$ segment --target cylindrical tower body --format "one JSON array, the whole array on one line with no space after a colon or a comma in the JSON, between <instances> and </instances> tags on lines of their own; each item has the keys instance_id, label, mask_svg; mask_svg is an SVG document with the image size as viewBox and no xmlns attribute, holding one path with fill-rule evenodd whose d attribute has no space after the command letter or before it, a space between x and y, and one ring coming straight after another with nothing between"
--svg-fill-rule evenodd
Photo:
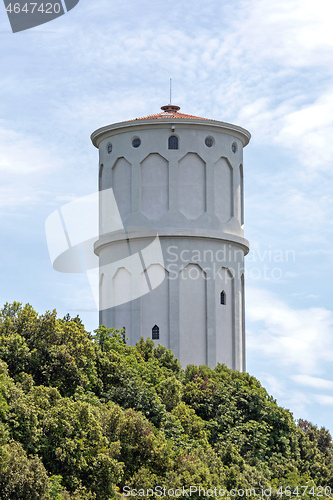
<instances>
[{"instance_id":1,"label":"cylindrical tower body","mask_svg":"<svg viewBox=\"0 0 333 500\"><path fill-rule=\"evenodd\" d=\"M163 106L161 113L104 127L92 133L93 144L99 148L100 236L94 247L100 263L100 323L119 329L125 327L130 344L134 345L142 336L151 338L172 350L184 367L188 364L204 364L214 367L219 362L239 371L245 371L244 286L244 257L248 252L248 241L244 239L243 192L243 147L249 143L250 133L235 125L182 114L176 105Z\"/></svg>"}]
</instances>

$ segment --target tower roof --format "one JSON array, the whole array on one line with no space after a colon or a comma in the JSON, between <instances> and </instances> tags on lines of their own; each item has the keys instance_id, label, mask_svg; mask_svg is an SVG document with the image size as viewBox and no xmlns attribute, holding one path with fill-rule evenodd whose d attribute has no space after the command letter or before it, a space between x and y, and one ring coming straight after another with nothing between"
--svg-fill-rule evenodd
<instances>
[{"instance_id":1,"label":"tower roof","mask_svg":"<svg viewBox=\"0 0 333 500\"><path fill-rule=\"evenodd\" d=\"M174 124L175 120L181 126L193 126L202 126L209 127L212 129L223 129L225 133L238 137L242 142L244 147L247 145L250 139L251 135L248 131L236 125L207 118L200 117L179 112L180 107L171 103L161 107L161 112L108 125L94 131L91 136L91 140L96 147L99 147L99 143L104 139L116 133L140 126L147 127L155 127L158 123L158 126L164 127L168 124Z\"/></svg>"},{"instance_id":2,"label":"tower roof","mask_svg":"<svg viewBox=\"0 0 333 500\"><path fill-rule=\"evenodd\" d=\"M182 113L179 112L180 108L178 105L169 104L161 107L162 112L130 120L130 121L141 120L145 120L166 119L170 118L175 119L186 119L207 120L209 119Z\"/></svg>"}]
</instances>

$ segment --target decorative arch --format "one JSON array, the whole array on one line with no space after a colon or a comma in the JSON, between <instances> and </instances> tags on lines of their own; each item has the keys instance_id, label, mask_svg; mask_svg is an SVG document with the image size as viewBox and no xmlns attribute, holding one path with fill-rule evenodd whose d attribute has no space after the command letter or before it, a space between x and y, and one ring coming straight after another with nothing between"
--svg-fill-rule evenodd
<instances>
[{"instance_id":1,"label":"decorative arch","mask_svg":"<svg viewBox=\"0 0 333 500\"><path fill-rule=\"evenodd\" d=\"M206 210L206 164L203 160L197 153L189 152L179 161L179 210L189 219L196 219L203 215Z\"/></svg>"},{"instance_id":2,"label":"decorative arch","mask_svg":"<svg viewBox=\"0 0 333 500\"><path fill-rule=\"evenodd\" d=\"M142 280L142 284L141 288L142 292L141 297L141 330L144 337L151 337L153 333L152 326L158 327L158 331L159 337L153 340L160 340L164 346L169 347L169 327L170 319L169 296L169 285L168 272L163 266L158 263L151 263L141 275Z\"/></svg>"},{"instance_id":3,"label":"decorative arch","mask_svg":"<svg viewBox=\"0 0 333 500\"><path fill-rule=\"evenodd\" d=\"M225 272L226 274L226 278L223 279L225 279L230 281L234 279L234 275L233 270L230 269L230 268L223 266L216 272L215 278L219 276L222 278L223 278L223 273Z\"/></svg>"},{"instance_id":4,"label":"decorative arch","mask_svg":"<svg viewBox=\"0 0 333 500\"><path fill-rule=\"evenodd\" d=\"M118 208L122 221L123 221L130 215L132 208L132 165L127 161L125 157L119 157L112 166L111 183Z\"/></svg>"},{"instance_id":5,"label":"decorative arch","mask_svg":"<svg viewBox=\"0 0 333 500\"><path fill-rule=\"evenodd\" d=\"M119 267L115 272L112 277L112 307L128 303L133 299L132 294L132 274L124 267Z\"/></svg>"},{"instance_id":6,"label":"decorative arch","mask_svg":"<svg viewBox=\"0 0 333 500\"><path fill-rule=\"evenodd\" d=\"M152 289L156 288L158 286L163 282L165 278L167 278L169 273L161 264L157 263L154 263L149 265L145 271L145 272L148 276L149 281Z\"/></svg>"},{"instance_id":7,"label":"decorative arch","mask_svg":"<svg viewBox=\"0 0 333 500\"><path fill-rule=\"evenodd\" d=\"M206 277L206 273L203 267L197 262L188 262L185 266L181 267L180 271L179 271L180 273L184 272L191 266L193 266L193 268L198 268L198 272L200 272L200 270L203 274L205 278Z\"/></svg>"},{"instance_id":8,"label":"decorative arch","mask_svg":"<svg viewBox=\"0 0 333 500\"><path fill-rule=\"evenodd\" d=\"M234 216L234 205L233 182L233 169L231 164L226 157L220 157L214 165L214 209L215 213L222 223L226 223Z\"/></svg>"},{"instance_id":9,"label":"decorative arch","mask_svg":"<svg viewBox=\"0 0 333 500\"><path fill-rule=\"evenodd\" d=\"M224 363L231 367L234 367L235 333L235 311L234 307L235 297L235 281L232 271L226 267L221 267L215 275L215 311L216 333L216 347L219 359Z\"/></svg>"},{"instance_id":10,"label":"decorative arch","mask_svg":"<svg viewBox=\"0 0 333 500\"><path fill-rule=\"evenodd\" d=\"M203 364L207 364L207 341L206 337L207 325L207 278L206 274L198 264L189 264L180 271L179 288L179 321L180 335L179 339L180 356L183 361L184 365L192 363L198 365Z\"/></svg>"},{"instance_id":11,"label":"decorative arch","mask_svg":"<svg viewBox=\"0 0 333 500\"><path fill-rule=\"evenodd\" d=\"M109 302L113 302L107 306L113 309L112 315L113 319L113 327L117 329L126 329L126 335L131 341L132 335L132 317L133 283L133 275L124 267L119 267L113 275L111 282L112 284L111 296Z\"/></svg>"},{"instance_id":12,"label":"decorative arch","mask_svg":"<svg viewBox=\"0 0 333 500\"><path fill-rule=\"evenodd\" d=\"M141 212L149 219L159 219L169 208L169 164L167 160L157 153L150 153L141 163Z\"/></svg>"}]
</instances>

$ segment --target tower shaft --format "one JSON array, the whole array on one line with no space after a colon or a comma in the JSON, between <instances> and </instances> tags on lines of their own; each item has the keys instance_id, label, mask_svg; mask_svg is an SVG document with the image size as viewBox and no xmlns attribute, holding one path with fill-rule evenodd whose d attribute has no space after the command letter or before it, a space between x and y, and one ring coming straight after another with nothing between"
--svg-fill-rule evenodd
<instances>
[{"instance_id":1,"label":"tower shaft","mask_svg":"<svg viewBox=\"0 0 333 500\"><path fill-rule=\"evenodd\" d=\"M115 328L125 328L130 344L134 345L142 337L148 337L172 350L183 366L190 364L204 364L214 367L219 362L238 370L245 371L244 257L250 249L244 235L243 148L250 140L249 132L234 125L182 114L178 105L163 106L161 113L138 119L111 125L97 130L92 135L93 144L99 148L100 236L95 245L95 253L99 256L100 270L100 323Z\"/></svg>"}]
</instances>

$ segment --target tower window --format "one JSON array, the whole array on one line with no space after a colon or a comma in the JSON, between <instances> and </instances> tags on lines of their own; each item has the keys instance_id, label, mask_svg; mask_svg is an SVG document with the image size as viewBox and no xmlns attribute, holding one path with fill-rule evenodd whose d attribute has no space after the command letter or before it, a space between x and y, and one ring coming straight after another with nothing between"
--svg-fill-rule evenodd
<instances>
[{"instance_id":1,"label":"tower window","mask_svg":"<svg viewBox=\"0 0 333 500\"><path fill-rule=\"evenodd\" d=\"M140 138L134 138L132 141L132 145L134 148L138 148L141 144L141 142Z\"/></svg>"},{"instance_id":2,"label":"tower window","mask_svg":"<svg viewBox=\"0 0 333 500\"><path fill-rule=\"evenodd\" d=\"M168 149L174 149L174 150L178 149L178 137L174 135L173 135L169 137L168 142Z\"/></svg>"},{"instance_id":3,"label":"tower window","mask_svg":"<svg viewBox=\"0 0 333 500\"><path fill-rule=\"evenodd\" d=\"M231 147L233 153L236 153L237 149L237 145L236 142L234 142Z\"/></svg>"},{"instance_id":4,"label":"tower window","mask_svg":"<svg viewBox=\"0 0 333 500\"><path fill-rule=\"evenodd\" d=\"M210 148L211 147L213 146L214 142L214 141L213 137L209 136L205 138L205 145Z\"/></svg>"},{"instance_id":5,"label":"tower window","mask_svg":"<svg viewBox=\"0 0 333 500\"><path fill-rule=\"evenodd\" d=\"M107 146L107 151L109 155L110 153L111 155L112 151L113 148L111 143L110 142Z\"/></svg>"},{"instance_id":6,"label":"tower window","mask_svg":"<svg viewBox=\"0 0 333 500\"><path fill-rule=\"evenodd\" d=\"M220 304L222 305L226 305L226 294L223 290L220 295Z\"/></svg>"},{"instance_id":7,"label":"tower window","mask_svg":"<svg viewBox=\"0 0 333 500\"><path fill-rule=\"evenodd\" d=\"M159 328L156 324L152 329L152 339L155 340L159 340Z\"/></svg>"}]
</instances>

